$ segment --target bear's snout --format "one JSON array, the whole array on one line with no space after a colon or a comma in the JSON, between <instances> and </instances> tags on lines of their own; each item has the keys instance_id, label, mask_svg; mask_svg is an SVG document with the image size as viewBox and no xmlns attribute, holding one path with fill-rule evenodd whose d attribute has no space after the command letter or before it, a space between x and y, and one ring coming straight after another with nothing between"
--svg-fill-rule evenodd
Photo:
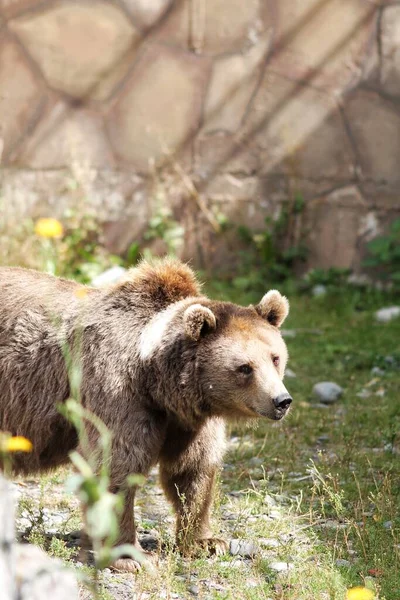
<instances>
[{"instance_id":1,"label":"bear's snout","mask_svg":"<svg viewBox=\"0 0 400 600\"><path fill-rule=\"evenodd\" d=\"M287 393L282 393L277 396L277 397L273 399L273 403L275 407L276 408L283 411L287 411L289 407L292 402L292 397Z\"/></svg>"}]
</instances>

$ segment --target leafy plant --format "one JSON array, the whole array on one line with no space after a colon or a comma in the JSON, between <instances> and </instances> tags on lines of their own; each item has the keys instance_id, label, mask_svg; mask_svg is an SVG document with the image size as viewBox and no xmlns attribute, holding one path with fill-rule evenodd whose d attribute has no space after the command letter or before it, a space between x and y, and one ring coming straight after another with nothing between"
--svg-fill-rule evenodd
<instances>
[{"instance_id":1,"label":"leafy plant","mask_svg":"<svg viewBox=\"0 0 400 600\"><path fill-rule=\"evenodd\" d=\"M105 248L100 225L94 214L90 211L68 209L64 214L62 219L65 233L59 241L55 239L57 254L57 259L55 273L60 276L76 279L87 284L93 278L107 268L113 265L123 263L120 258L109 253Z\"/></svg>"},{"instance_id":2,"label":"leafy plant","mask_svg":"<svg viewBox=\"0 0 400 600\"><path fill-rule=\"evenodd\" d=\"M332 267L328 269L316 268L309 270L305 277L305 281L308 287L312 287L316 285L324 285L328 287L333 287L337 288L347 284L348 277L351 271L346 268Z\"/></svg>"},{"instance_id":3,"label":"leafy plant","mask_svg":"<svg viewBox=\"0 0 400 600\"><path fill-rule=\"evenodd\" d=\"M236 288L243 290L252 289L260 284L264 285L266 279L274 281L282 281L291 277L297 264L305 260L308 252L307 248L294 232L293 222L300 214L304 207L304 201L301 195L296 195L293 201L282 209L279 217L276 221L270 217L265 218L265 228L260 232L255 233L245 226L239 226L237 230L238 236L245 248L241 253L241 262L240 275L232 281Z\"/></svg>"},{"instance_id":4,"label":"leafy plant","mask_svg":"<svg viewBox=\"0 0 400 600\"><path fill-rule=\"evenodd\" d=\"M161 205L149 221L148 228L144 235L144 239L148 241L160 239L165 243L168 254L176 255L183 242L184 228L173 218L172 211L167 207ZM147 254L144 250L143 255Z\"/></svg>"},{"instance_id":5,"label":"leafy plant","mask_svg":"<svg viewBox=\"0 0 400 600\"><path fill-rule=\"evenodd\" d=\"M382 236L377 237L368 244L369 257L364 260L364 266L373 267L380 278L388 280L400 286L400 218L396 218L392 223L387 234Z\"/></svg>"}]
</instances>

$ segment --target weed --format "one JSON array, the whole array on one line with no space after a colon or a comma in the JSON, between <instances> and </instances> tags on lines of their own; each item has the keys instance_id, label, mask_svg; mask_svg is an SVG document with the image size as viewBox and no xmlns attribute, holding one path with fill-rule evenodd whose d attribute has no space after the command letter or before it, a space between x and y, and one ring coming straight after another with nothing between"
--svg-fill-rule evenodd
<instances>
[{"instance_id":1,"label":"weed","mask_svg":"<svg viewBox=\"0 0 400 600\"><path fill-rule=\"evenodd\" d=\"M47 550L50 555L61 560L65 562L69 562L74 558L76 554L76 550L69 548L64 540L62 540L56 537L52 537L49 545Z\"/></svg>"},{"instance_id":2,"label":"weed","mask_svg":"<svg viewBox=\"0 0 400 600\"><path fill-rule=\"evenodd\" d=\"M369 243L367 247L370 255L364 261L364 266L372 267L376 275L381 278L391 282L399 287L400 283L400 218L396 218L391 224L388 233L385 235L377 237Z\"/></svg>"}]
</instances>

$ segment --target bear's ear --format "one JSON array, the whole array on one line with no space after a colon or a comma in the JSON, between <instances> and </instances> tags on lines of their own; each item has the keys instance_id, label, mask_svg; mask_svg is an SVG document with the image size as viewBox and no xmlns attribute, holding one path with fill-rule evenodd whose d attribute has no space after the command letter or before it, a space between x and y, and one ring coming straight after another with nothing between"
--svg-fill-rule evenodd
<instances>
[{"instance_id":1,"label":"bear's ear","mask_svg":"<svg viewBox=\"0 0 400 600\"><path fill-rule=\"evenodd\" d=\"M279 291L275 290L269 290L263 297L260 303L255 308L256 312L264 319L265 319L271 324L277 327L280 327L288 315L289 311L289 303L286 297L281 295Z\"/></svg>"},{"instance_id":2,"label":"bear's ear","mask_svg":"<svg viewBox=\"0 0 400 600\"><path fill-rule=\"evenodd\" d=\"M216 318L212 311L208 308L200 304L194 304L187 308L183 317L186 336L195 341L199 340L201 336L211 330L215 330L216 326Z\"/></svg>"}]
</instances>

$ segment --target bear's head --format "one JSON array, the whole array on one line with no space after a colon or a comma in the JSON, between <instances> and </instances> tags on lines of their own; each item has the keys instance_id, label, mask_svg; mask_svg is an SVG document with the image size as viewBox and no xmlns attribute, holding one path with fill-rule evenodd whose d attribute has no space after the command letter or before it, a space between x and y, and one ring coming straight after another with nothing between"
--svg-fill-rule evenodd
<instances>
[{"instance_id":1,"label":"bear's head","mask_svg":"<svg viewBox=\"0 0 400 600\"><path fill-rule=\"evenodd\" d=\"M146 379L152 387L150 394L156 402L175 414L182 421L195 421L208 414L234 418L239 417L266 417L278 421L287 413L292 400L282 381L288 356L287 350L279 329L288 314L290 304L277 290L270 290L258 305L245 308L231 303L213 301L205 297L191 297L172 304L154 316L142 331L139 354L148 375Z\"/></svg>"},{"instance_id":2,"label":"bear's head","mask_svg":"<svg viewBox=\"0 0 400 600\"><path fill-rule=\"evenodd\" d=\"M223 416L267 417L274 420L279 420L287 414L292 400L282 381L288 356L288 352L279 329L289 312L289 301L276 290L270 290L256 307L243 308L229 303L207 301L190 305L183 314L185 336L196 345L196 355L197 375L204 395L215 413L219 412Z\"/></svg>"}]
</instances>

